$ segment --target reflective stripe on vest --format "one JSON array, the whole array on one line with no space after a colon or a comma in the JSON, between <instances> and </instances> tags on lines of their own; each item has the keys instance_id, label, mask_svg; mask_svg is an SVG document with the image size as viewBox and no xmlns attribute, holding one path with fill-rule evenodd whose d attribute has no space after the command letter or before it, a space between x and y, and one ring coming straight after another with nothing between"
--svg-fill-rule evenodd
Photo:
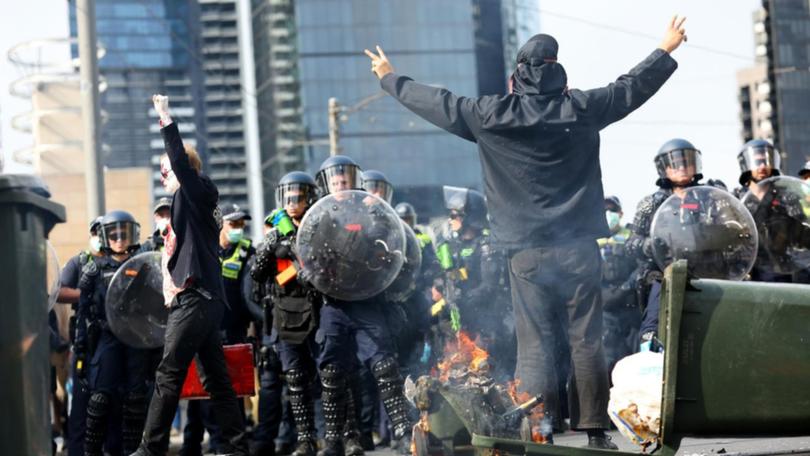
<instances>
[{"instance_id":1,"label":"reflective stripe on vest","mask_svg":"<svg viewBox=\"0 0 810 456\"><path fill-rule=\"evenodd\" d=\"M247 259L248 251L251 245L251 241L247 239L241 239L236 248L231 256L223 261L221 261L222 265L222 275L224 278L233 280L237 279L246 259Z\"/></svg>"}]
</instances>

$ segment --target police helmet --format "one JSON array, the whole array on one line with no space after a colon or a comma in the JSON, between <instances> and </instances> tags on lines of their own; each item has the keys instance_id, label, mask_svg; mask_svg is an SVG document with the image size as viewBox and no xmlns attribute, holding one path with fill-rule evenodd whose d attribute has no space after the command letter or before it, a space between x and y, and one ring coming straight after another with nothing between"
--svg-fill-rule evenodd
<instances>
[{"instance_id":1,"label":"police helmet","mask_svg":"<svg viewBox=\"0 0 810 456\"><path fill-rule=\"evenodd\" d=\"M362 186L364 190L381 198L390 204L392 200L393 192L393 185L381 171L373 170L367 170L362 173Z\"/></svg>"},{"instance_id":2,"label":"police helmet","mask_svg":"<svg viewBox=\"0 0 810 456\"><path fill-rule=\"evenodd\" d=\"M701 152L690 142L684 139L676 138L668 141L661 146L656 154L654 161L659 177L659 186L672 185L666 175L666 169L671 168L676 169L693 167L694 171L692 182L696 182L702 179L702 165Z\"/></svg>"},{"instance_id":3,"label":"police helmet","mask_svg":"<svg viewBox=\"0 0 810 456\"><path fill-rule=\"evenodd\" d=\"M741 172L739 180L741 185L746 185L751 178L752 171L760 166L765 165L771 169L771 176L768 177L780 175L781 158L779 153L769 141L762 139L753 139L744 144L737 157Z\"/></svg>"},{"instance_id":4,"label":"police helmet","mask_svg":"<svg viewBox=\"0 0 810 456\"><path fill-rule=\"evenodd\" d=\"M90 221L89 230L90 234L98 234L98 231L101 226L101 222L103 218L103 216L99 216Z\"/></svg>"},{"instance_id":5,"label":"police helmet","mask_svg":"<svg viewBox=\"0 0 810 456\"><path fill-rule=\"evenodd\" d=\"M463 217L463 222L462 226L481 230L488 226L486 201L484 195L477 191L472 189L448 186L443 187L445 206L451 213L451 217L457 215Z\"/></svg>"},{"instance_id":6,"label":"police helmet","mask_svg":"<svg viewBox=\"0 0 810 456\"><path fill-rule=\"evenodd\" d=\"M131 214L125 211L119 210L115 210L104 215L101 221L100 233L101 248L104 253L112 253L111 243L123 240L126 244L128 252L133 252L139 248L140 226Z\"/></svg>"},{"instance_id":7,"label":"police helmet","mask_svg":"<svg viewBox=\"0 0 810 456\"><path fill-rule=\"evenodd\" d=\"M290 203L296 204L302 200L306 202L307 206L311 206L317 199L317 185L313 177L307 173L300 171L293 171L284 175L277 184L275 191L275 202L277 208L283 208Z\"/></svg>"},{"instance_id":8,"label":"police helmet","mask_svg":"<svg viewBox=\"0 0 810 456\"><path fill-rule=\"evenodd\" d=\"M417 217L417 213L413 205L406 202L402 202L397 204L395 208L398 216L407 224L412 227L416 224Z\"/></svg>"},{"instance_id":9,"label":"police helmet","mask_svg":"<svg viewBox=\"0 0 810 456\"><path fill-rule=\"evenodd\" d=\"M358 190L362 189L361 180L361 169L354 160L347 156L340 155L336 155L328 158L322 163L316 177L316 181L319 188L323 195L329 194L344 190Z\"/></svg>"}]
</instances>

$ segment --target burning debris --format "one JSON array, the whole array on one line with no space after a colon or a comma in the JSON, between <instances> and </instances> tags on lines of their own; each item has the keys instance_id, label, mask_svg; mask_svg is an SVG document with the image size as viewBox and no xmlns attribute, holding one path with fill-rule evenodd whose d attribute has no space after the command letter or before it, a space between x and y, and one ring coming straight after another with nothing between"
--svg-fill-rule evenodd
<instances>
[{"instance_id":1,"label":"burning debris","mask_svg":"<svg viewBox=\"0 0 810 456\"><path fill-rule=\"evenodd\" d=\"M421 419L414 427L413 453L420 456L427 453L432 440L439 440L445 445L468 444L472 433L481 435L546 443L552 428L544 417L542 397L517 392L518 381L507 384L497 383L491 376L492 367L488 353L464 332L459 332L454 340L447 344L444 358L433 371L431 376L420 376L412 390L412 400L421 413Z\"/></svg>"}]
</instances>

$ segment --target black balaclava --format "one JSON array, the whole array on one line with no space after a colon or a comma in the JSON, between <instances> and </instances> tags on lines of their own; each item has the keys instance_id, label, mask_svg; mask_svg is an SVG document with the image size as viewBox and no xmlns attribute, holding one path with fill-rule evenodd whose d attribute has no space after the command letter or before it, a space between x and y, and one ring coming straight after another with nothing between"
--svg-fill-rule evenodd
<instances>
[{"instance_id":1,"label":"black balaclava","mask_svg":"<svg viewBox=\"0 0 810 456\"><path fill-rule=\"evenodd\" d=\"M521 48L517 55L517 67L512 77L512 92L519 95L559 95L565 91L567 84L567 75L562 65L557 62L558 43L552 36L544 34L538 34L529 39Z\"/></svg>"}]
</instances>

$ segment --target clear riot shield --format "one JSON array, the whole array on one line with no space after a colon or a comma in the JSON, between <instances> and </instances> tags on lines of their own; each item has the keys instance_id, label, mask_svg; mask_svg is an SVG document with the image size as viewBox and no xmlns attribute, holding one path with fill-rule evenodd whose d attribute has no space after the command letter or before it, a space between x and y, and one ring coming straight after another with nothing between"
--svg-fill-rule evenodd
<instances>
[{"instance_id":1,"label":"clear riot shield","mask_svg":"<svg viewBox=\"0 0 810 456\"><path fill-rule=\"evenodd\" d=\"M165 305L162 288L161 252L145 252L130 258L116 272L108 288L105 306L107 320L113 333L124 343L135 348L156 348L163 345L169 310Z\"/></svg>"},{"instance_id":2,"label":"clear riot shield","mask_svg":"<svg viewBox=\"0 0 810 456\"><path fill-rule=\"evenodd\" d=\"M405 260L405 236L403 226L393 208L381 199L360 190L348 190L329 195L319 200L306 214L299 228L296 244L297 253L304 270L298 275L310 282L321 293L340 300L351 301L367 299L382 292L395 280Z\"/></svg>"},{"instance_id":3,"label":"clear riot shield","mask_svg":"<svg viewBox=\"0 0 810 456\"><path fill-rule=\"evenodd\" d=\"M759 249L757 263L757 268L773 274L790 274L810 267L810 204L810 184L794 177L776 176L757 183L751 183L742 201L753 217L759 234Z\"/></svg>"},{"instance_id":4,"label":"clear riot shield","mask_svg":"<svg viewBox=\"0 0 810 456\"><path fill-rule=\"evenodd\" d=\"M420 245L415 233L407 224L402 223L405 233L406 241L405 260L399 273L393 283L385 290L387 298L391 301L398 302L403 302L407 300L415 290L417 281L421 270L422 256Z\"/></svg>"},{"instance_id":5,"label":"clear riot shield","mask_svg":"<svg viewBox=\"0 0 810 456\"><path fill-rule=\"evenodd\" d=\"M756 258L757 246L757 231L753 219L741 202L728 192L714 187L698 186L687 189L683 198L673 194L658 209L653 219L651 230L654 260L662 270L676 260L687 259L690 274L699 278L741 280L749 273Z\"/></svg>"}]
</instances>

